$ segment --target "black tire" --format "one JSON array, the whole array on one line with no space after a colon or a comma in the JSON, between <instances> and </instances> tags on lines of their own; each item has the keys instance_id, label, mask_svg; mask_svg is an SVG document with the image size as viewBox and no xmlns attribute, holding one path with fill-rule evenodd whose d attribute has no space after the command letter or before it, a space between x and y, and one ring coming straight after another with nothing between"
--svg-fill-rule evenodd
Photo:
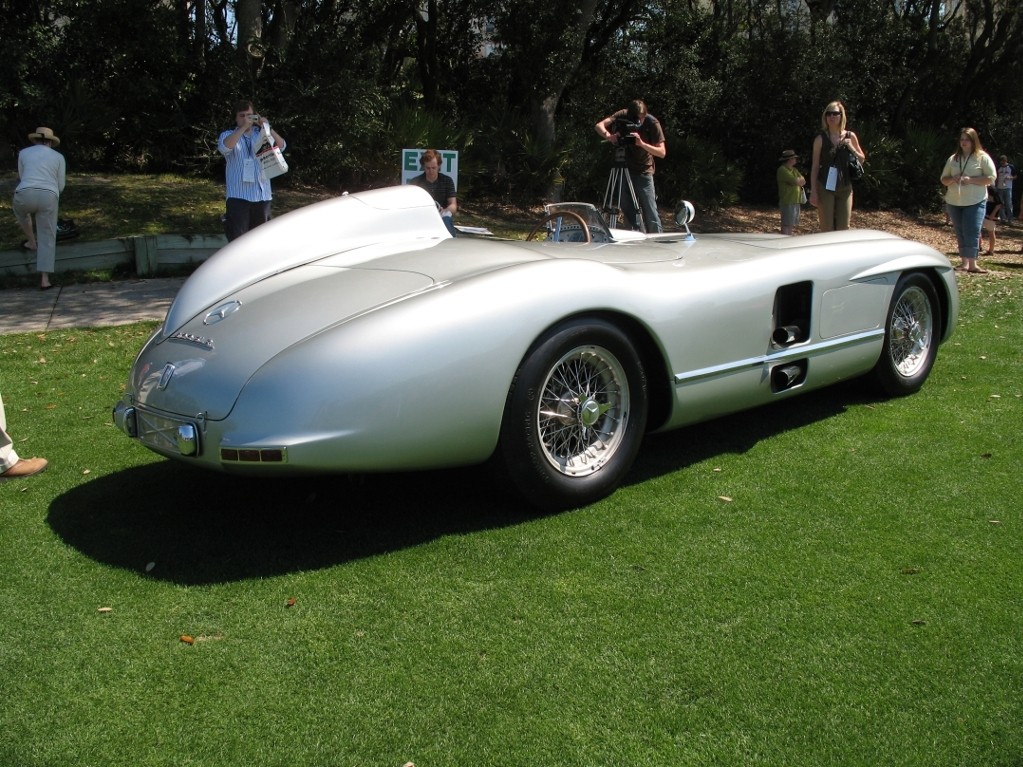
<instances>
[{"instance_id":1,"label":"black tire","mask_svg":"<svg viewBox=\"0 0 1023 767\"><path fill-rule=\"evenodd\" d=\"M936 358L940 332L940 307L933 284L923 274L911 273L901 277L897 283L885 322L885 339L881 355L871 375L875 384L887 396L901 396L911 394L919 390L927 379Z\"/></svg>"},{"instance_id":2,"label":"black tire","mask_svg":"<svg viewBox=\"0 0 1023 767\"><path fill-rule=\"evenodd\" d=\"M548 511L572 508L597 501L615 490L628 472L638 452L645 429L648 409L647 383L642 363L625 334L610 323L592 319L569 321L549 331L530 348L517 372L507 398L496 461L514 489L531 504Z\"/></svg>"}]
</instances>

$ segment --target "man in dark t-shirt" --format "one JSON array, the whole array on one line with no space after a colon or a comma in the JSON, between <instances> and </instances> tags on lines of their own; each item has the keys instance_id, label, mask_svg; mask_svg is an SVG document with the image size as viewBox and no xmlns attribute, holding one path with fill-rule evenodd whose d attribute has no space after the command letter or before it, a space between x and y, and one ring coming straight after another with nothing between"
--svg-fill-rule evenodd
<instances>
[{"instance_id":1,"label":"man in dark t-shirt","mask_svg":"<svg viewBox=\"0 0 1023 767\"><path fill-rule=\"evenodd\" d=\"M441 217L453 237L456 233L453 223L453 215L457 210L457 203L456 192L453 180L445 174L439 173L440 161L439 153L432 149L428 149L420 156L420 164L424 172L418 176L410 179L409 183L416 185L426 190L436 202Z\"/></svg>"},{"instance_id":2,"label":"man in dark t-shirt","mask_svg":"<svg viewBox=\"0 0 1023 767\"><path fill-rule=\"evenodd\" d=\"M666 155L665 139L662 127L657 119L648 113L644 101L636 99L630 102L629 106L597 122L595 126L597 134L617 147L623 147L630 178L643 214L646 233L661 233L663 229L657 209L654 182L655 158L664 159ZM633 210L631 195L622 195L622 206L626 215L624 220L636 229L641 230L638 211Z\"/></svg>"}]
</instances>

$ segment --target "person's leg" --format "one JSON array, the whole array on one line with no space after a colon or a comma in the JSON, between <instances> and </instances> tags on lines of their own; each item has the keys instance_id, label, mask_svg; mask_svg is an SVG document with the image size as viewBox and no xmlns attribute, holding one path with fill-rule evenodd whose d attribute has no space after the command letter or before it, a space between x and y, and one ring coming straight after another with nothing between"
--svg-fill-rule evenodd
<instances>
[{"instance_id":1,"label":"person's leg","mask_svg":"<svg viewBox=\"0 0 1023 767\"><path fill-rule=\"evenodd\" d=\"M967 271L974 272L983 272L976 264L979 247L980 237L986 205L983 201L975 205L960 207L960 225L962 233L960 253Z\"/></svg>"},{"instance_id":2,"label":"person's leg","mask_svg":"<svg viewBox=\"0 0 1023 767\"><path fill-rule=\"evenodd\" d=\"M819 230L822 232L832 231L834 229L835 209L835 193L827 190L819 190L818 195L818 206Z\"/></svg>"},{"instance_id":3,"label":"person's leg","mask_svg":"<svg viewBox=\"0 0 1023 767\"><path fill-rule=\"evenodd\" d=\"M55 260L59 199L54 193L39 190L37 196L35 221L37 232L37 270L41 275L41 287L45 289L50 287L49 275L55 270Z\"/></svg>"},{"instance_id":4,"label":"person's leg","mask_svg":"<svg viewBox=\"0 0 1023 767\"><path fill-rule=\"evenodd\" d=\"M961 206L946 204L946 214L952 226L956 236L957 246L957 251L963 262L958 269L960 270L965 269L967 265L964 256L964 241L962 221L963 217L963 209ZM976 239L974 243L976 246Z\"/></svg>"},{"instance_id":5,"label":"person's leg","mask_svg":"<svg viewBox=\"0 0 1023 767\"><path fill-rule=\"evenodd\" d=\"M850 226L853 201L853 190L851 186L836 191L834 196L835 220L835 230L848 230Z\"/></svg>"},{"instance_id":6,"label":"person's leg","mask_svg":"<svg viewBox=\"0 0 1023 767\"><path fill-rule=\"evenodd\" d=\"M638 201L642 209L646 233L661 233L663 229L656 204L656 194L653 174L636 174L632 176Z\"/></svg>"},{"instance_id":7,"label":"person's leg","mask_svg":"<svg viewBox=\"0 0 1023 767\"><path fill-rule=\"evenodd\" d=\"M25 235L28 249L33 250L37 249L37 242L33 227L32 211L29 207L28 202L29 197L28 190L15 193L12 206L16 220Z\"/></svg>"},{"instance_id":8,"label":"person's leg","mask_svg":"<svg viewBox=\"0 0 1023 767\"><path fill-rule=\"evenodd\" d=\"M1012 187L997 190L1002 204L1002 208L999 214L999 219L1005 222L1012 220L1013 204L1012 200L1013 196Z\"/></svg>"},{"instance_id":9,"label":"person's leg","mask_svg":"<svg viewBox=\"0 0 1023 767\"><path fill-rule=\"evenodd\" d=\"M229 242L241 236L248 231L249 225L249 219L248 202L238 198L227 198L226 203L225 233Z\"/></svg>"},{"instance_id":10,"label":"person's leg","mask_svg":"<svg viewBox=\"0 0 1023 767\"><path fill-rule=\"evenodd\" d=\"M791 235L798 220L799 212L799 206L792 204L781 205L781 233L784 235Z\"/></svg>"},{"instance_id":11,"label":"person's leg","mask_svg":"<svg viewBox=\"0 0 1023 767\"><path fill-rule=\"evenodd\" d=\"M267 222L271 219L271 201L261 201L259 202L253 202L249 203L249 230L253 229Z\"/></svg>"},{"instance_id":12,"label":"person's leg","mask_svg":"<svg viewBox=\"0 0 1023 767\"><path fill-rule=\"evenodd\" d=\"M635 183L629 181L633 178L632 174L626 175L626 172L621 172L617 184L621 189L613 190L613 194L620 192L620 205L623 228L632 230L643 231L639 208L633 201L633 192L638 196L638 192L635 188Z\"/></svg>"},{"instance_id":13,"label":"person's leg","mask_svg":"<svg viewBox=\"0 0 1023 767\"><path fill-rule=\"evenodd\" d=\"M6 430L7 425L3 403L2 396L0 396L0 474L5 472L19 462L19 458L13 447L13 442Z\"/></svg>"},{"instance_id":14,"label":"person's leg","mask_svg":"<svg viewBox=\"0 0 1023 767\"><path fill-rule=\"evenodd\" d=\"M986 233L988 244L987 255L992 255L994 250L995 242L995 221L985 217L982 223L982 229L978 246L978 250L983 250L983 243Z\"/></svg>"}]
</instances>

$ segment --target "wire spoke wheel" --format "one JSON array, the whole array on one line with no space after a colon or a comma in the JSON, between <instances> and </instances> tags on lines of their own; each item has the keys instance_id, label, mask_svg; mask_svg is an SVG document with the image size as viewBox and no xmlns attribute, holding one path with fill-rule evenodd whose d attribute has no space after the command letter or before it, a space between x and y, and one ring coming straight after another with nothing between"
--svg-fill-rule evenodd
<instances>
[{"instance_id":1,"label":"wire spoke wheel","mask_svg":"<svg viewBox=\"0 0 1023 767\"><path fill-rule=\"evenodd\" d=\"M629 392L624 384L625 372L620 362L608 350L586 345L568 352L554 366L544 385L537 412L537 430L546 459L563 475L575 477L588 475L600 469L614 454L620 445L629 417Z\"/></svg>"},{"instance_id":2,"label":"wire spoke wheel","mask_svg":"<svg viewBox=\"0 0 1023 767\"><path fill-rule=\"evenodd\" d=\"M913 287L902 293L894 309L890 330L891 336L890 353L893 364L900 374L906 377L913 377L927 364L930 350L935 338L935 324L931 304L923 290L918 287Z\"/></svg>"},{"instance_id":3,"label":"wire spoke wheel","mask_svg":"<svg viewBox=\"0 0 1023 767\"><path fill-rule=\"evenodd\" d=\"M880 357L872 373L874 382L887 396L903 396L918 391L927 379L936 359L941 325L941 309L934 287L927 277L919 273L909 273L901 277L897 284L886 316L885 337Z\"/></svg>"},{"instance_id":4,"label":"wire spoke wheel","mask_svg":"<svg viewBox=\"0 0 1023 767\"><path fill-rule=\"evenodd\" d=\"M645 369L633 341L621 329L602 319L581 317L566 321L548 331L526 352L507 397L495 465L517 493L534 506L552 511L589 504L608 495L621 483L636 458L646 426L649 404Z\"/></svg>"}]
</instances>

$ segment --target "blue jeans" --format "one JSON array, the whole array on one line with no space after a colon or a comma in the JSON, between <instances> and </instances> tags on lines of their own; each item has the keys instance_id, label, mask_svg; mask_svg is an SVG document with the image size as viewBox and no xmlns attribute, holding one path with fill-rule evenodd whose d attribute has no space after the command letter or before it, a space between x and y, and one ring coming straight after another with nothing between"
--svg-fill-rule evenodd
<instances>
[{"instance_id":1,"label":"blue jeans","mask_svg":"<svg viewBox=\"0 0 1023 767\"><path fill-rule=\"evenodd\" d=\"M1011 220L1013 216L1013 192L1011 184L1009 187L1003 189L1001 188L997 190L1002 206L1000 213L1000 219L1007 222Z\"/></svg>"},{"instance_id":2,"label":"blue jeans","mask_svg":"<svg viewBox=\"0 0 1023 767\"><path fill-rule=\"evenodd\" d=\"M979 239L986 209L986 202L982 201L974 205L962 206L947 204L946 208L957 237L959 256L964 259L977 259L979 244Z\"/></svg>"},{"instance_id":3,"label":"blue jeans","mask_svg":"<svg viewBox=\"0 0 1023 767\"><path fill-rule=\"evenodd\" d=\"M653 174L639 173L633 173L630 170L629 175L646 224L645 232L650 233L661 233L663 229L657 209ZM625 221L634 229L640 231L644 230L639 217L639 212L634 209L630 195L625 192L622 196L621 204L625 217Z\"/></svg>"}]
</instances>

